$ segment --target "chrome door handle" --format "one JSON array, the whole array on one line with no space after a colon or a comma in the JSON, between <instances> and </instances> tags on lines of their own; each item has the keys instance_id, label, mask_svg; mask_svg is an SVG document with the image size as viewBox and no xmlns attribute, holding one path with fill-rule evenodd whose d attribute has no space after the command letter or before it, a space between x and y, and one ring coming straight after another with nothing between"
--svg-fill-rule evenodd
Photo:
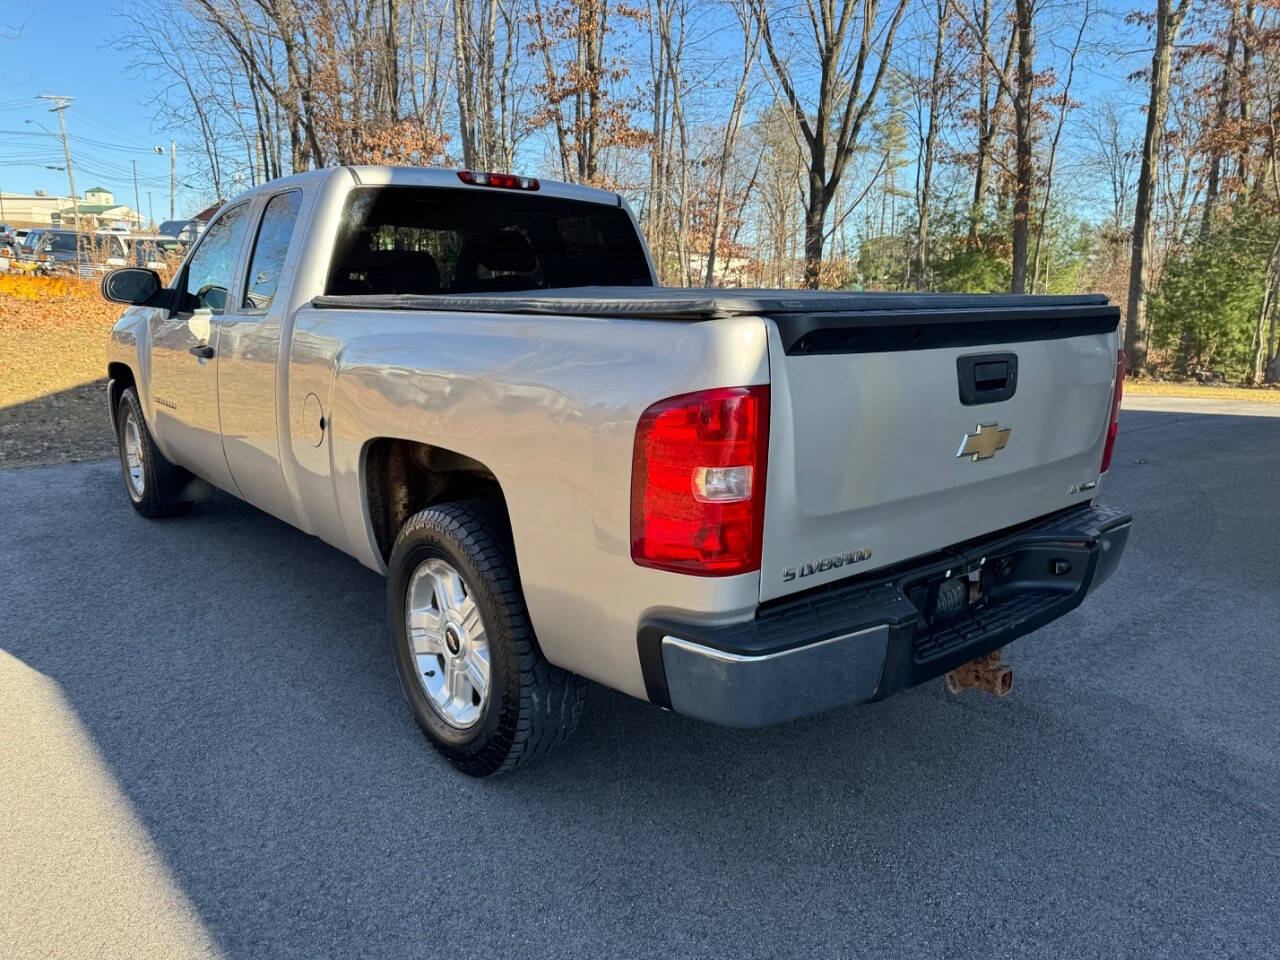
<instances>
[{"instance_id":1,"label":"chrome door handle","mask_svg":"<svg viewBox=\"0 0 1280 960\"><path fill-rule=\"evenodd\" d=\"M210 359L214 357L215 353L214 348L206 344L201 344L190 348L188 352L192 355L202 359Z\"/></svg>"}]
</instances>

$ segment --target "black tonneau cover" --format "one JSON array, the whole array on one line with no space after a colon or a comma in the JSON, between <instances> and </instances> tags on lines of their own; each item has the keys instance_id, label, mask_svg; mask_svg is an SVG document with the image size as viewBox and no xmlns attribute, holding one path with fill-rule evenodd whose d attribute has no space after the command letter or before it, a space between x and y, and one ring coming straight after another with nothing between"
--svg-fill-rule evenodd
<instances>
[{"instance_id":1,"label":"black tonneau cover","mask_svg":"<svg viewBox=\"0 0 1280 960\"><path fill-rule=\"evenodd\" d=\"M1120 311L1101 294L1040 296L1005 294L962 294L652 287L583 287L539 291L488 294L321 296L313 300L314 307L326 309L377 309L628 318L695 322L738 316L766 316L777 324L787 354L882 351L1059 338L1116 330Z\"/></svg>"}]
</instances>

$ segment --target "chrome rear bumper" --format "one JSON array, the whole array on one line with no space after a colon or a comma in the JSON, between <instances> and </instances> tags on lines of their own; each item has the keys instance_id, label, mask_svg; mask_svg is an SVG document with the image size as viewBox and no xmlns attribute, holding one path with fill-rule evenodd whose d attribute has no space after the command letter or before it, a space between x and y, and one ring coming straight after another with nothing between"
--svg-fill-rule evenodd
<instances>
[{"instance_id":1,"label":"chrome rear bumper","mask_svg":"<svg viewBox=\"0 0 1280 960\"><path fill-rule=\"evenodd\" d=\"M876 700L940 675L1036 629L1070 611L1114 572L1126 545L1132 519L1125 513L1089 504L927 557L761 607L752 620L721 626L658 620L643 625L637 641L650 699L675 711L727 726L756 727L783 722L846 705ZM933 613L940 581L971 571L982 585L979 601L951 616Z\"/></svg>"}]
</instances>

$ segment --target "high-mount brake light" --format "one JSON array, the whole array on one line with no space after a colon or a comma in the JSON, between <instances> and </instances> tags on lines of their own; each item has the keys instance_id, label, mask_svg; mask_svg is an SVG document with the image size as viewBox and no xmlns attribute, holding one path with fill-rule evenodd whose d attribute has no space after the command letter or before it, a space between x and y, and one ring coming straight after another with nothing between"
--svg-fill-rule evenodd
<instances>
[{"instance_id":1,"label":"high-mount brake light","mask_svg":"<svg viewBox=\"0 0 1280 960\"><path fill-rule=\"evenodd\" d=\"M1123 390L1123 384L1127 368L1126 358L1122 349L1118 354L1116 368L1116 375L1111 414L1103 455L1100 472L1105 474L1111 465L1114 448L1118 432L1118 413L1122 398Z\"/></svg>"},{"instance_id":2,"label":"high-mount brake light","mask_svg":"<svg viewBox=\"0 0 1280 960\"><path fill-rule=\"evenodd\" d=\"M462 182L470 185L496 187L497 188L536 191L541 187L537 178L523 177L507 173L485 172L463 170L457 172L457 176Z\"/></svg>"},{"instance_id":3,"label":"high-mount brake light","mask_svg":"<svg viewBox=\"0 0 1280 960\"><path fill-rule=\"evenodd\" d=\"M769 386L720 388L677 396L654 404L641 415L635 437L631 498L632 559L637 565L701 576L727 576L756 571L760 568L769 422Z\"/></svg>"}]
</instances>

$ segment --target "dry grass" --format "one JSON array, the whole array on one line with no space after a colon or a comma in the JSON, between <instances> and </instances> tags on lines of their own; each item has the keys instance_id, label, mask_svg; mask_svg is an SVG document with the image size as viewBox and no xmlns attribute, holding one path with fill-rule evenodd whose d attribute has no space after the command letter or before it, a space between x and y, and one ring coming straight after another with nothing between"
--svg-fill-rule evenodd
<instances>
[{"instance_id":1,"label":"dry grass","mask_svg":"<svg viewBox=\"0 0 1280 960\"><path fill-rule=\"evenodd\" d=\"M103 385L106 366L106 344L109 331L122 309L102 300L96 284L72 279L0 274L0 466L27 465L107 458L115 453L107 416Z\"/></svg>"},{"instance_id":2,"label":"dry grass","mask_svg":"<svg viewBox=\"0 0 1280 960\"><path fill-rule=\"evenodd\" d=\"M1212 399L1237 402L1257 402L1280 403L1280 389L1274 386L1254 388L1250 387L1205 385L1195 382L1177 382L1142 380L1126 380L1124 387L1125 396L1146 396Z\"/></svg>"}]
</instances>

